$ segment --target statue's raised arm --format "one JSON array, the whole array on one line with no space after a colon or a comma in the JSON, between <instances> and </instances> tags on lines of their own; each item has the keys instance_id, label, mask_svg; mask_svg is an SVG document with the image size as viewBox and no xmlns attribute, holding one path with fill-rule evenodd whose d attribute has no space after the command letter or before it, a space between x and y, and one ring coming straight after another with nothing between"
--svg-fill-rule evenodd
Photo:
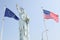
<instances>
[{"instance_id":1,"label":"statue's raised arm","mask_svg":"<svg viewBox=\"0 0 60 40\"><path fill-rule=\"evenodd\" d=\"M21 7L19 7L16 3L16 7L20 15L21 13L21 16L24 12L24 9Z\"/></svg>"}]
</instances>

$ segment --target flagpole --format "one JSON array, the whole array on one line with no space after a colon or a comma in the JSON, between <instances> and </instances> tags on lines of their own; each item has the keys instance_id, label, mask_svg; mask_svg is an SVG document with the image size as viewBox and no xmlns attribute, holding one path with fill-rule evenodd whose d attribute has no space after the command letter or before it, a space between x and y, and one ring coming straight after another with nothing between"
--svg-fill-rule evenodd
<instances>
[{"instance_id":1,"label":"flagpole","mask_svg":"<svg viewBox=\"0 0 60 40\"><path fill-rule=\"evenodd\" d=\"M3 36L4 28L4 15L3 13L2 22L1 33L1 39L0 40L3 40ZM4 12L5 12L5 8L6 6L5 4L3 10L4 8Z\"/></svg>"},{"instance_id":2,"label":"flagpole","mask_svg":"<svg viewBox=\"0 0 60 40\"><path fill-rule=\"evenodd\" d=\"M45 23L45 19L43 17L43 22L45 30L45 31L42 32L42 36L43 38L43 33L46 32L46 36L47 40L48 40L48 36L47 31L48 31L47 27ZM43 6L41 7L42 9L43 11Z\"/></svg>"},{"instance_id":3,"label":"flagpole","mask_svg":"<svg viewBox=\"0 0 60 40\"><path fill-rule=\"evenodd\" d=\"M48 40L48 36L47 32L48 30L45 23L45 19L43 20L45 29L46 35L47 40Z\"/></svg>"},{"instance_id":4,"label":"flagpole","mask_svg":"<svg viewBox=\"0 0 60 40\"><path fill-rule=\"evenodd\" d=\"M43 40L43 37L44 31L42 32L42 36L41 40Z\"/></svg>"},{"instance_id":5,"label":"flagpole","mask_svg":"<svg viewBox=\"0 0 60 40\"><path fill-rule=\"evenodd\" d=\"M46 30L42 32L42 39L40 40L43 40L43 34L48 30Z\"/></svg>"},{"instance_id":6,"label":"flagpole","mask_svg":"<svg viewBox=\"0 0 60 40\"><path fill-rule=\"evenodd\" d=\"M3 36L4 26L4 18L2 19L2 23L1 34L1 40L3 40Z\"/></svg>"}]
</instances>

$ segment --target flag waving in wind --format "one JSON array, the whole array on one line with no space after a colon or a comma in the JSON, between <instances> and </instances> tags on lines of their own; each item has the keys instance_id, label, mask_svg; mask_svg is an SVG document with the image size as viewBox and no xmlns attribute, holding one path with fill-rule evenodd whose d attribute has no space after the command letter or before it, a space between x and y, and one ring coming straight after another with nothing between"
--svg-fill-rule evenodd
<instances>
[{"instance_id":1,"label":"flag waving in wind","mask_svg":"<svg viewBox=\"0 0 60 40\"><path fill-rule=\"evenodd\" d=\"M8 17L16 19L14 20L19 20L19 19L10 9L6 8L4 17Z\"/></svg>"},{"instance_id":2,"label":"flag waving in wind","mask_svg":"<svg viewBox=\"0 0 60 40\"><path fill-rule=\"evenodd\" d=\"M58 15L54 13L47 10L44 10L43 8L44 15L44 19L53 19L57 22L59 22Z\"/></svg>"}]
</instances>

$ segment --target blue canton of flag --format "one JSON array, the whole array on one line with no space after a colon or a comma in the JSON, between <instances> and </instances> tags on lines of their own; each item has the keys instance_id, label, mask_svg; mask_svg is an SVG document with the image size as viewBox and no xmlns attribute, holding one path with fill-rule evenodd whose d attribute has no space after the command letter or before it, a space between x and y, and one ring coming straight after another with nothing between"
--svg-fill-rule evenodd
<instances>
[{"instance_id":1,"label":"blue canton of flag","mask_svg":"<svg viewBox=\"0 0 60 40\"><path fill-rule=\"evenodd\" d=\"M6 8L4 17L8 17L16 19L14 20L19 20L19 19L10 9Z\"/></svg>"},{"instance_id":2,"label":"blue canton of flag","mask_svg":"<svg viewBox=\"0 0 60 40\"><path fill-rule=\"evenodd\" d=\"M50 15L50 11L46 10L43 9L44 14L44 18L47 19L52 19L52 17Z\"/></svg>"}]
</instances>

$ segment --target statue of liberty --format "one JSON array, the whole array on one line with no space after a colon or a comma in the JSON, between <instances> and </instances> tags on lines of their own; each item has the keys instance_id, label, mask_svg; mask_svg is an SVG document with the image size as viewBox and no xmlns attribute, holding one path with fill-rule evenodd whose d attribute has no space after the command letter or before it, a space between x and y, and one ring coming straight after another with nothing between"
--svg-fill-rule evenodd
<instances>
[{"instance_id":1,"label":"statue of liberty","mask_svg":"<svg viewBox=\"0 0 60 40\"><path fill-rule=\"evenodd\" d=\"M29 32L29 28L28 25L29 21L29 17L27 15L25 11L21 6L20 8L17 4L16 7L19 13L20 18L19 22L19 26L20 36L20 40L29 40L29 34L28 36Z\"/></svg>"}]
</instances>

